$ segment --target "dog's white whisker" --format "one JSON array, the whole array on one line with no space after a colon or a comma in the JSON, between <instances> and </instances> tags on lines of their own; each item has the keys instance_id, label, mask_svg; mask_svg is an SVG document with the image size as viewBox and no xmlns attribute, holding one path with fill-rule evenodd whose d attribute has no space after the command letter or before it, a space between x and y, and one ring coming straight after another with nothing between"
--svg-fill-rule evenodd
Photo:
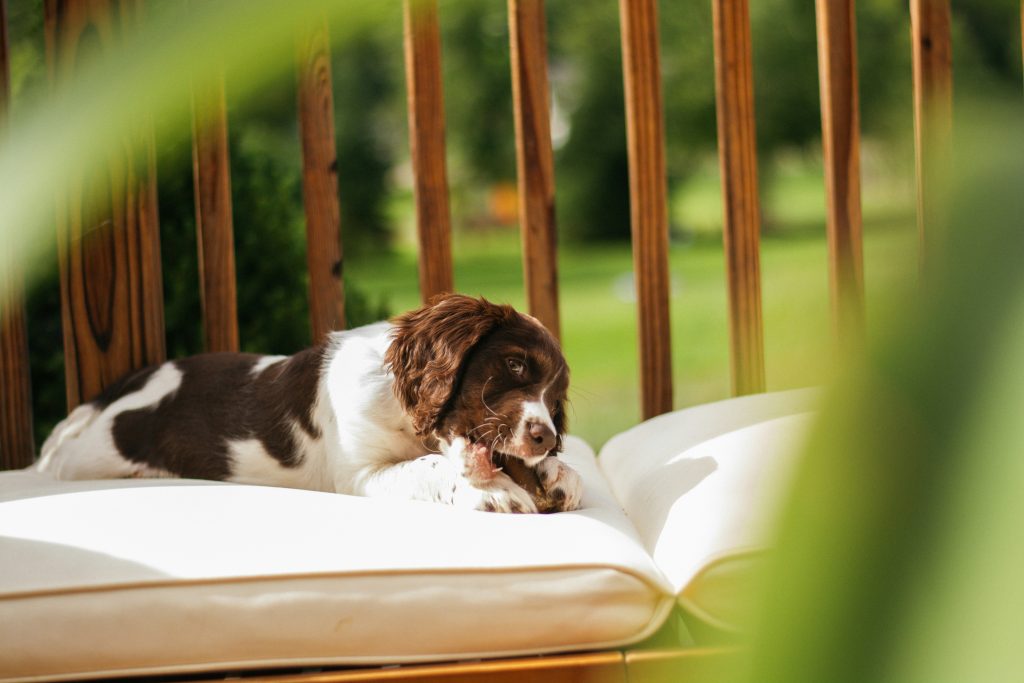
<instances>
[{"instance_id":1,"label":"dog's white whisker","mask_svg":"<svg viewBox=\"0 0 1024 683\"><path fill-rule=\"evenodd\" d=\"M482 405L490 412L495 416L498 416L498 413L492 409L488 405L484 396L486 389L487 385L493 378L493 376L489 376L481 388L481 395L480 397Z\"/></svg>"}]
</instances>

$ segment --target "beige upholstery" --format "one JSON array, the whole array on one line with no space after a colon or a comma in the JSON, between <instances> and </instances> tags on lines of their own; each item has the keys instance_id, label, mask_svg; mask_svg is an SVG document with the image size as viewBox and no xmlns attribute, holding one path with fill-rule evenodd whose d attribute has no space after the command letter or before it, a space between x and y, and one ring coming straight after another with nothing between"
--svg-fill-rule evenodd
<instances>
[{"instance_id":1,"label":"beige upholstery","mask_svg":"<svg viewBox=\"0 0 1024 683\"><path fill-rule=\"evenodd\" d=\"M603 474L587 444L570 438L565 457L585 478L584 510L553 515L508 515L463 511L426 503L385 501L297 490L176 480L61 482L24 472L0 473L0 681L325 664L389 664L620 647L645 638L663 623L681 592L684 605L699 614L722 602L721 589L730 581L706 580L708 599L693 595L705 565L758 545L761 527L744 525L763 501L748 498L763 473L783 470L792 439L804 429L804 418L774 418L807 409L810 395L793 393L720 403L665 416L610 441L602 458ZM717 468L693 482L691 475L710 458Z\"/></svg>"}]
</instances>

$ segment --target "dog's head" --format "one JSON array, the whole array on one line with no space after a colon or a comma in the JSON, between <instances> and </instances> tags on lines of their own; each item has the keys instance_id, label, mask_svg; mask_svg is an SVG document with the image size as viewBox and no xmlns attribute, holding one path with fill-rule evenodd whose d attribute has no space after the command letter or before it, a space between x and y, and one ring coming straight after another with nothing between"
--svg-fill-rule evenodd
<instances>
[{"instance_id":1,"label":"dog's head","mask_svg":"<svg viewBox=\"0 0 1024 683\"><path fill-rule=\"evenodd\" d=\"M392 341L386 355L386 362L395 379L393 389L420 436L432 436L448 442L460 436L473 443L486 444L493 452L519 457L532 467L550 452L560 452L566 426L565 403L569 378L568 367L557 340L534 318L519 313L511 307L461 295L441 295L423 307L395 318Z\"/></svg>"}]
</instances>

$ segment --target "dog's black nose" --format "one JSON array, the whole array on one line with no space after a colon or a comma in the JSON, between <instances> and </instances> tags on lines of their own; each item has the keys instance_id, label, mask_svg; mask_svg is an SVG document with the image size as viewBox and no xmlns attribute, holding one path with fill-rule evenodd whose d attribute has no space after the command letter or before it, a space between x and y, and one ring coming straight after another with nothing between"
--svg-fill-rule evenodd
<instances>
[{"instance_id":1,"label":"dog's black nose","mask_svg":"<svg viewBox=\"0 0 1024 683\"><path fill-rule=\"evenodd\" d=\"M527 429L529 445L534 455L541 455L552 449L556 443L556 436L551 428L542 423L532 421L527 423Z\"/></svg>"}]
</instances>

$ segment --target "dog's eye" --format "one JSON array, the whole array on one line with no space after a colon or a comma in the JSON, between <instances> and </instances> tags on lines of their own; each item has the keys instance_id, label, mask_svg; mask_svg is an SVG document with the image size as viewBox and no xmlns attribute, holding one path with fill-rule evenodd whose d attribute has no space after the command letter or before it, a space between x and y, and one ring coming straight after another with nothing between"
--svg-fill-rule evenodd
<instances>
[{"instance_id":1,"label":"dog's eye","mask_svg":"<svg viewBox=\"0 0 1024 683\"><path fill-rule=\"evenodd\" d=\"M519 378L524 375L526 368L525 364L522 360L514 358L509 358L507 361L507 365L511 373Z\"/></svg>"}]
</instances>

